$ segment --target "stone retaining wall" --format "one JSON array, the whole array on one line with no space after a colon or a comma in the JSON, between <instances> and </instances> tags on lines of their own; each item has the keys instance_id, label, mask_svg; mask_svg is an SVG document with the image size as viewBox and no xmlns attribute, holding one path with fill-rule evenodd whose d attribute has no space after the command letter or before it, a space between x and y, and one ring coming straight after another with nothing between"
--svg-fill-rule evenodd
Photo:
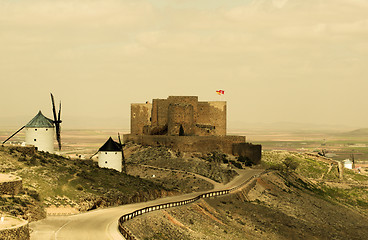
<instances>
[{"instance_id":1,"label":"stone retaining wall","mask_svg":"<svg viewBox=\"0 0 368 240\"><path fill-rule=\"evenodd\" d=\"M30 240L29 225L27 221L24 221L24 222L16 226L8 228L2 229L0 224L0 239L3 240Z\"/></svg>"},{"instance_id":2,"label":"stone retaining wall","mask_svg":"<svg viewBox=\"0 0 368 240\"><path fill-rule=\"evenodd\" d=\"M22 180L20 177L12 176L14 177L9 177L9 179L5 180L0 180L0 194L17 195L22 189Z\"/></svg>"}]
</instances>

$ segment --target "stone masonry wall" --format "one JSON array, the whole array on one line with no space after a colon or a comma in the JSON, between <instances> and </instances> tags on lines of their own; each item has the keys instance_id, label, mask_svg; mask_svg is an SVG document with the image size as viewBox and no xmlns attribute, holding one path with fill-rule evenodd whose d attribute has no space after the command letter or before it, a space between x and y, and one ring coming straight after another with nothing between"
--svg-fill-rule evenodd
<instances>
[{"instance_id":1,"label":"stone masonry wall","mask_svg":"<svg viewBox=\"0 0 368 240\"><path fill-rule=\"evenodd\" d=\"M194 135L194 121L193 117L194 115L193 110L193 106L189 104L186 104L180 103L178 104L171 104L169 105L168 116L168 135L171 135L178 136L182 133L180 133L180 128L182 128L183 134L184 135Z\"/></svg>"},{"instance_id":2,"label":"stone masonry wall","mask_svg":"<svg viewBox=\"0 0 368 240\"><path fill-rule=\"evenodd\" d=\"M258 164L261 162L262 150L262 146L260 145L254 145L250 143L235 143L237 144L233 144L233 155L238 156L246 157L251 160L252 163L254 164Z\"/></svg>"},{"instance_id":3,"label":"stone masonry wall","mask_svg":"<svg viewBox=\"0 0 368 240\"><path fill-rule=\"evenodd\" d=\"M169 102L165 99L153 99L152 108L152 112L151 116L152 120L151 123L153 128L157 127L161 127L165 125L167 125L168 117L168 110Z\"/></svg>"},{"instance_id":4,"label":"stone masonry wall","mask_svg":"<svg viewBox=\"0 0 368 240\"><path fill-rule=\"evenodd\" d=\"M1 229L1 226L0 229L0 239L3 240L26 240L30 239L29 226L28 222L27 221L23 221L25 222L21 224L10 228Z\"/></svg>"},{"instance_id":5,"label":"stone masonry wall","mask_svg":"<svg viewBox=\"0 0 368 240\"><path fill-rule=\"evenodd\" d=\"M226 102L224 101L198 102L198 96L170 96L166 99L153 99L152 105L142 104L131 104L131 134L160 135L178 135L178 130L181 124L184 129L185 135L210 136L226 136ZM188 110L190 105L192 109ZM181 108L181 113L179 108Z\"/></svg>"},{"instance_id":6,"label":"stone masonry wall","mask_svg":"<svg viewBox=\"0 0 368 240\"><path fill-rule=\"evenodd\" d=\"M152 104L148 103L144 103L146 104L131 104L131 134L143 134L143 129L145 125L149 125L151 124L150 120L151 116Z\"/></svg>"},{"instance_id":7,"label":"stone masonry wall","mask_svg":"<svg viewBox=\"0 0 368 240\"><path fill-rule=\"evenodd\" d=\"M198 102L198 117L196 122L197 126L195 134L201 136L213 135L226 136L226 101L215 101L213 102Z\"/></svg>"},{"instance_id":8,"label":"stone masonry wall","mask_svg":"<svg viewBox=\"0 0 368 240\"><path fill-rule=\"evenodd\" d=\"M17 195L22 189L22 179L18 177L14 178L16 179L4 181L0 181L0 194Z\"/></svg>"},{"instance_id":9,"label":"stone masonry wall","mask_svg":"<svg viewBox=\"0 0 368 240\"><path fill-rule=\"evenodd\" d=\"M204 152L221 151L228 154L232 154L233 150L233 143L245 143L245 136L171 136L149 135L140 135L124 134L123 139L124 143L131 142L143 145L156 146L165 146L174 150L185 152Z\"/></svg>"}]
</instances>

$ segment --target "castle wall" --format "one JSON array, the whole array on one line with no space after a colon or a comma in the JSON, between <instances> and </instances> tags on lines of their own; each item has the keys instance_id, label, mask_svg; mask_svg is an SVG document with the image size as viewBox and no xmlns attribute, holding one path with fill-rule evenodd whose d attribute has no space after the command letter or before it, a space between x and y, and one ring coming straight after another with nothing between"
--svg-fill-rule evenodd
<instances>
[{"instance_id":1,"label":"castle wall","mask_svg":"<svg viewBox=\"0 0 368 240\"><path fill-rule=\"evenodd\" d=\"M152 112L151 116L152 118L151 125L152 123L152 128L165 126L168 122L168 111L169 101L168 103L167 99L153 99L152 108Z\"/></svg>"},{"instance_id":2,"label":"castle wall","mask_svg":"<svg viewBox=\"0 0 368 240\"><path fill-rule=\"evenodd\" d=\"M179 104L175 104L171 103L169 106L168 111L168 135L178 136L181 135L194 135L194 112L193 105L180 103Z\"/></svg>"},{"instance_id":3,"label":"castle wall","mask_svg":"<svg viewBox=\"0 0 368 240\"><path fill-rule=\"evenodd\" d=\"M227 110L225 101L213 101L211 102L198 102L198 115L196 123L197 127L196 130L195 135L204 136L213 135L226 136L226 114Z\"/></svg>"},{"instance_id":4,"label":"castle wall","mask_svg":"<svg viewBox=\"0 0 368 240\"><path fill-rule=\"evenodd\" d=\"M123 139L124 143L133 142L141 145L156 146L165 146L174 150L185 152L205 152L220 151L228 154L232 154L233 150L233 143L245 143L245 136L172 136L150 135L140 135L124 134Z\"/></svg>"},{"instance_id":5,"label":"castle wall","mask_svg":"<svg viewBox=\"0 0 368 240\"><path fill-rule=\"evenodd\" d=\"M140 134L149 135L179 135L184 132L180 130L181 125L186 136L226 136L226 102L224 101L198 102L198 96L170 96L166 99L153 99L152 105L147 103L145 104L131 104L131 134L140 135Z\"/></svg>"},{"instance_id":6,"label":"castle wall","mask_svg":"<svg viewBox=\"0 0 368 240\"><path fill-rule=\"evenodd\" d=\"M233 155L238 156L246 157L246 158L250 159L253 164L258 164L261 162L262 150L262 146L260 145L254 145L250 143L235 143L237 144L233 144Z\"/></svg>"},{"instance_id":7,"label":"castle wall","mask_svg":"<svg viewBox=\"0 0 368 240\"><path fill-rule=\"evenodd\" d=\"M197 118L198 106L198 96L169 96L167 99L167 100L169 103L170 104L183 104L192 105L193 107L193 113L194 113L193 117L193 121L196 122Z\"/></svg>"},{"instance_id":8,"label":"castle wall","mask_svg":"<svg viewBox=\"0 0 368 240\"><path fill-rule=\"evenodd\" d=\"M151 119L152 104L148 103L144 103L146 104L131 104L131 134L138 134L136 135L143 134L143 132L144 126L149 125L151 124L150 117Z\"/></svg>"}]
</instances>

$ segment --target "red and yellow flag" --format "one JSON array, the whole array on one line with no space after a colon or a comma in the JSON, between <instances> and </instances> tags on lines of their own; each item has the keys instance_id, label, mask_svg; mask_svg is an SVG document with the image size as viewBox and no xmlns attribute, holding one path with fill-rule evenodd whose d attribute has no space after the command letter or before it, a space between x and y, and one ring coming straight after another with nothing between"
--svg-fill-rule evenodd
<instances>
[{"instance_id":1,"label":"red and yellow flag","mask_svg":"<svg viewBox=\"0 0 368 240\"><path fill-rule=\"evenodd\" d=\"M224 94L224 90L218 90L215 92L219 95L223 95Z\"/></svg>"}]
</instances>

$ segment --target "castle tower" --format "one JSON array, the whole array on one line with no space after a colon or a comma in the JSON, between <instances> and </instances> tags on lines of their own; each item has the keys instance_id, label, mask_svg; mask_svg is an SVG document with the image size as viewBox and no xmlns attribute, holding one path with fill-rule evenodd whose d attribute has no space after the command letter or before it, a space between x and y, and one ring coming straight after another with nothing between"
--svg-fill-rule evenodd
<instances>
[{"instance_id":1,"label":"castle tower","mask_svg":"<svg viewBox=\"0 0 368 240\"><path fill-rule=\"evenodd\" d=\"M114 169L120 172L122 171L122 150L121 146L110 137L103 146L99 149L98 154L98 166L102 168L105 168Z\"/></svg>"},{"instance_id":2,"label":"castle tower","mask_svg":"<svg viewBox=\"0 0 368 240\"><path fill-rule=\"evenodd\" d=\"M29 122L25 126L25 140L26 144L30 145L34 145L39 151L43 151L47 152L54 153L54 125L52 120L47 118L43 115L40 110L37 115Z\"/></svg>"}]
</instances>

